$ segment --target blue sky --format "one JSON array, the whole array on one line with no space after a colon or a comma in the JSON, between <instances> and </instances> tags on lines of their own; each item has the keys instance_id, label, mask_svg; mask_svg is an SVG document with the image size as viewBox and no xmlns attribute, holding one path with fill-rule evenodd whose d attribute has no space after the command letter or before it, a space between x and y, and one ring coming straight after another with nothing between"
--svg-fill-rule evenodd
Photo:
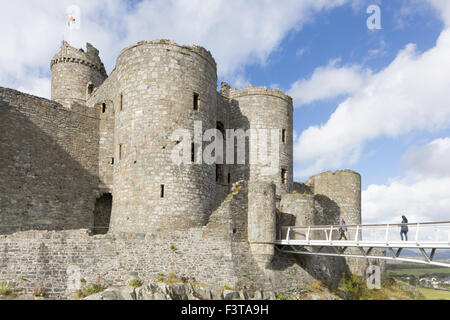
<instances>
[{"instance_id":1,"label":"blue sky","mask_svg":"<svg viewBox=\"0 0 450 320\"><path fill-rule=\"evenodd\" d=\"M224 81L236 87L243 87L250 83L284 90L293 96L296 107L294 115L295 145L295 177L300 181L322 171L349 168L360 172L363 178L363 222L395 222L400 214L406 212L411 221L450 220L450 170L447 165L450 159L450 100L447 93L450 88L450 0L230 0L150 0L132 1L110 0L50 0L37 2L18 0L0 3L0 25L4 45L0 54L0 85L46 97L50 95L49 61L64 38L79 47L84 47L86 42L90 42L100 49L102 58L109 72L114 68L116 58L123 48L142 40L172 39L182 44L199 44L210 50L218 63L219 82ZM82 13L80 29L70 34L66 26L66 8L72 4L78 5ZM369 30L366 25L368 5L377 4L381 11L381 30Z\"/></svg>"}]
</instances>

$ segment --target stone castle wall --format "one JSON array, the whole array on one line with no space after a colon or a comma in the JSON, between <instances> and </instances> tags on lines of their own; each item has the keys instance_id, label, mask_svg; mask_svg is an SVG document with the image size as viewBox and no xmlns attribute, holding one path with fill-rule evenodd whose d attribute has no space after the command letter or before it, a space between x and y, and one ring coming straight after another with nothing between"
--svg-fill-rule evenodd
<instances>
[{"instance_id":1,"label":"stone castle wall","mask_svg":"<svg viewBox=\"0 0 450 320\"><path fill-rule=\"evenodd\" d=\"M74 104L70 110L55 102L21 93L10 89L0 88L0 235L21 230L58 230L94 227L93 213L96 196L94 190L99 186L98 173L98 118L93 110Z\"/></svg>"},{"instance_id":2,"label":"stone castle wall","mask_svg":"<svg viewBox=\"0 0 450 320\"><path fill-rule=\"evenodd\" d=\"M68 285L76 278L76 270L80 272L79 280L84 279L87 285L100 281L108 285L127 285L131 279L139 279L151 282L163 275L166 280L170 273L176 274L177 278L221 287L225 285L238 290L294 291L303 288L307 284L311 284L317 279L336 284L345 270L344 259L296 256L275 252L274 257L266 266L262 267L255 258L248 242L247 226L248 188L246 182L240 182L234 186L234 191L212 215L207 226L188 230L157 234L131 233L122 233L91 236L87 230L65 231L58 232L38 231L22 232L7 236L0 236L0 281L14 282L17 288L31 294L36 285L45 289L49 297L73 298L75 293Z\"/></svg>"},{"instance_id":3,"label":"stone castle wall","mask_svg":"<svg viewBox=\"0 0 450 320\"><path fill-rule=\"evenodd\" d=\"M93 109L99 116L99 126L98 130L99 134L99 154L98 158L99 168L99 178L102 184L102 191L112 193L114 184L114 167L117 161L117 156L116 152L117 146L117 137L114 129L115 125L115 118L117 110L117 107L120 103L120 98L117 79L114 73L108 77L100 87L94 90L93 94L89 96L86 103L87 107Z\"/></svg>"}]
</instances>

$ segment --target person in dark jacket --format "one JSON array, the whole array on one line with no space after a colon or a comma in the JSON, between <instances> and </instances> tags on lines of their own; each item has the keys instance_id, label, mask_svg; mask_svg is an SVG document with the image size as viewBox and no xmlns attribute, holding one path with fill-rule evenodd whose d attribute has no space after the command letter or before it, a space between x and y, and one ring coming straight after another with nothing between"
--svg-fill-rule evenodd
<instances>
[{"instance_id":1,"label":"person in dark jacket","mask_svg":"<svg viewBox=\"0 0 450 320\"><path fill-rule=\"evenodd\" d=\"M408 240L407 234L409 230L408 229L408 220L403 214L402 218L401 233L400 231L401 237L402 242L404 240L403 235L405 236L405 241L409 241Z\"/></svg>"},{"instance_id":2,"label":"person in dark jacket","mask_svg":"<svg viewBox=\"0 0 450 320\"><path fill-rule=\"evenodd\" d=\"M347 236L346 238L345 232L347 232L347 227L345 226L346 224L343 218L342 217L340 221L340 225L341 227L339 228L340 236L339 240L342 240L343 237L347 242Z\"/></svg>"}]
</instances>

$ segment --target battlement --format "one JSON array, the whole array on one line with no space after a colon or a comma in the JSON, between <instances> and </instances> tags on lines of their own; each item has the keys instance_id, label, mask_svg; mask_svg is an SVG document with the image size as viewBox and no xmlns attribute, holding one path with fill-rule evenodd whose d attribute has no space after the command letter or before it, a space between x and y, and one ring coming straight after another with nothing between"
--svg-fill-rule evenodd
<instances>
[{"instance_id":1,"label":"battlement","mask_svg":"<svg viewBox=\"0 0 450 320\"><path fill-rule=\"evenodd\" d=\"M281 99L285 100L291 104L293 100L292 97L286 94L280 89L268 89L264 86L256 86L248 85L246 88L240 89L231 88L228 84L224 83L222 85L222 90L229 92L229 98L236 98L253 95L264 95L277 97Z\"/></svg>"},{"instance_id":2,"label":"battlement","mask_svg":"<svg viewBox=\"0 0 450 320\"><path fill-rule=\"evenodd\" d=\"M350 174L361 177L361 175L357 172L353 170L349 169L345 169L341 170L333 171L330 170L310 177L308 180L307 184L312 183L312 182L315 178L327 176L334 176L344 174Z\"/></svg>"},{"instance_id":3,"label":"battlement","mask_svg":"<svg viewBox=\"0 0 450 320\"><path fill-rule=\"evenodd\" d=\"M180 45L173 41L164 39L158 39L160 40L145 41L141 41L134 45L128 47L122 50L118 57L117 61L119 61L122 55L126 52L140 46L145 46L145 45L149 46L162 47L168 50L173 50L180 51L184 54L190 55L190 53L194 53L200 56L209 62L209 63L217 72L217 64L215 60L210 51L200 46L195 45L193 46Z\"/></svg>"},{"instance_id":4,"label":"battlement","mask_svg":"<svg viewBox=\"0 0 450 320\"><path fill-rule=\"evenodd\" d=\"M51 69L55 64L68 62L72 63L76 63L87 66L97 71L106 78L107 74L104 65L101 61L99 55L99 50L97 49L88 42L86 46L87 51L86 52L82 49L77 49L71 46L64 40L62 43L61 49L52 59L50 65Z\"/></svg>"}]
</instances>

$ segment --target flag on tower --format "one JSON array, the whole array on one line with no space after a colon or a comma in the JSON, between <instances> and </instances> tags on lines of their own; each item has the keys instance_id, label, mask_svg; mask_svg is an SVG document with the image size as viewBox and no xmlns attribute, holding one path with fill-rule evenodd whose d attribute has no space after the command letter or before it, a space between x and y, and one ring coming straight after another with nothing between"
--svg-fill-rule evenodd
<instances>
[{"instance_id":1,"label":"flag on tower","mask_svg":"<svg viewBox=\"0 0 450 320\"><path fill-rule=\"evenodd\" d=\"M73 5L67 8L67 25L70 31L71 30L76 29L80 29L81 23L81 11L80 7Z\"/></svg>"}]
</instances>

